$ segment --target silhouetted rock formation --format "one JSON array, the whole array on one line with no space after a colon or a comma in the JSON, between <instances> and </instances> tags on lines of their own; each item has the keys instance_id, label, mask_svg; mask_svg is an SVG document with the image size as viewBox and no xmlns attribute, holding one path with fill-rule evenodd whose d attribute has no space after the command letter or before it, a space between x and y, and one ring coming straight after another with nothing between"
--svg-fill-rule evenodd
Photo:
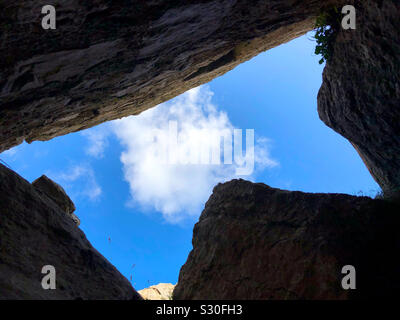
<instances>
[{"instance_id":1,"label":"silhouetted rock formation","mask_svg":"<svg viewBox=\"0 0 400 320\"><path fill-rule=\"evenodd\" d=\"M385 201L339 194L313 194L287 191L271 188L263 184L239 180L233 181L216 186L201 215L199 222L195 225L193 237L193 249L180 272L178 283L174 291L173 299L342 299L388 297L397 296L400 288L399 260L392 255L400 250L400 235L398 231L400 208ZM341 272L344 265L353 265L356 270L356 290L344 290L340 284L344 276Z\"/></svg>"},{"instance_id":2,"label":"silhouetted rock formation","mask_svg":"<svg viewBox=\"0 0 400 320\"><path fill-rule=\"evenodd\" d=\"M41 8L49 2L42 0L2 0L0 7L0 152L25 141L45 140L96 125L106 121L139 113L223 74L261 52L291 40L313 29L315 19L322 7L336 1L280 0L271 1L193 0L111 1L107 0L87 1L58 1L54 4L57 11L57 30L43 30L41 26Z\"/></svg>"},{"instance_id":3,"label":"silhouetted rock formation","mask_svg":"<svg viewBox=\"0 0 400 320\"><path fill-rule=\"evenodd\" d=\"M348 139L357 150L373 176L388 197L400 195L400 41L400 2L391 0L365 0L357 2L357 30L341 30L336 39L332 59L327 64L323 74L323 83L318 96L318 109L320 117L327 125Z\"/></svg>"},{"instance_id":4,"label":"silhouetted rock formation","mask_svg":"<svg viewBox=\"0 0 400 320\"><path fill-rule=\"evenodd\" d=\"M79 218L74 214L75 209L76 209L74 204L65 191L62 187L43 174L41 177L32 182L32 184L37 190L50 198L54 202L58 205L59 208L72 218L75 223L79 226L80 222Z\"/></svg>"},{"instance_id":5,"label":"silhouetted rock formation","mask_svg":"<svg viewBox=\"0 0 400 320\"><path fill-rule=\"evenodd\" d=\"M65 208L71 208L72 204L65 198L60 206L61 192L55 197L48 195L47 190L52 181L43 177L36 181L34 186L10 170L0 164L0 299L141 299L137 292L133 289L128 280L119 273L97 250L93 248L77 225L66 213ZM56 290L44 290L41 285L42 279L45 275L41 273L44 265L53 265L56 270ZM38 191L39 188L47 191Z\"/></svg>"}]
</instances>

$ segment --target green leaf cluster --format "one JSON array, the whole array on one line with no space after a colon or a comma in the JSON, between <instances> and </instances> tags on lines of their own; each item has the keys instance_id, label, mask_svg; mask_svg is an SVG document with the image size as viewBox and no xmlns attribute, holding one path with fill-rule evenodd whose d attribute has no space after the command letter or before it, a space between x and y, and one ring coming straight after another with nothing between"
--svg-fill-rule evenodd
<instances>
[{"instance_id":1,"label":"green leaf cluster","mask_svg":"<svg viewBox=\"0 0 400 320\"><path fill-rule=\"evenodd\" d=\"M315 33L314 38L316 42L315 54L323 56L319 61L320 65L332 57L333 51L333 44L340 27L341 15L336 7L333 7L323 12L317 17L315 27Z\"/></svg>"}]
</instances>

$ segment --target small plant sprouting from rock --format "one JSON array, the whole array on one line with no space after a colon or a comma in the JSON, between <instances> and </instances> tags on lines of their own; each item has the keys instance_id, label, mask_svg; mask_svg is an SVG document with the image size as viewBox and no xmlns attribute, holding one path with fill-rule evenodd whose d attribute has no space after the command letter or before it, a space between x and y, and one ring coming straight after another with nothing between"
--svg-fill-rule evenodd
<instances>
[{"instance_id":1,"label":"small plant sprouting from rock","mask_svg":"<svg viewBox=\"0 0 400 320\"><path fill-rule=\"evenodd\" d=\"M333 52L333 44L340 27L341 19L340 21L341 16L339 11L335 6L323 12L317 17L315 27L316 29L314 37L316 41L316 45L315 52L316 55L320 55L323 57L319 60L319 64L322 64L326 61L330 60Z\"/></svg>"}]
</instances>

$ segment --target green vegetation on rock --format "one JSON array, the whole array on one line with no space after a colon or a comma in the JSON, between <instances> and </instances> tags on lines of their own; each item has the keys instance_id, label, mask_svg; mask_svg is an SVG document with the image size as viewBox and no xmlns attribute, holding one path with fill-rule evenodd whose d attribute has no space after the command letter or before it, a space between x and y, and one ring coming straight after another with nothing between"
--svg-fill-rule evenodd
<instances>
[{"instance_id":1,"label":"green vegetation on rock","mask_svg":"<svg viewBox=\"0 0 400 320\"><path fill-rule=\"evenodd\" d=\"M323 12L317 17L315 26L316 30L314 37L316 43L315 54L323 56L319 61L320 65L321 64L330 59L332 55L333 51L333 44L340 27L341 15L337 7L333 7Z\"/></svg>"}]
</instances>

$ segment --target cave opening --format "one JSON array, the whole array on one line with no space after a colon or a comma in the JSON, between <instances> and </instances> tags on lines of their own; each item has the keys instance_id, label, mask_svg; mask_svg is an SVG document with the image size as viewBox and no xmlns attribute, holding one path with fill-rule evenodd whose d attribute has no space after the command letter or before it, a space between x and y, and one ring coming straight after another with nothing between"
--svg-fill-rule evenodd
<instances>
[{"instance_id":1,"label":"cave opening","mask_svg":"<svg viewBox=\"0 0 400 320\"><path fill-rule=\"evenodd\" d=\"M152 144L147 133L152 128L165 129L168 121L176 121L181 131L199 128L207 130L253 129L255 134L255 168L251 175L240 178L263 183L277 188L310 192L343 193L374 196L379 189L350 143L327 127L318 118L316 97L322 81L321 76L323 67L318 64L318 58L313 54L315 45L311 33L263 53L213 81L139 115L103 124L96 127L43 142L26 143L4 152L0 156L11 168L30 182L44 174L63 186L77 207L76 213L82 221L81 227L91 242L138 290L163 282L176 283L179 271L191 249L192 229L215 185L237 177L232 171L233 166L156 166L150 155L159 145Z\"/></svg>"}]
</instances>

